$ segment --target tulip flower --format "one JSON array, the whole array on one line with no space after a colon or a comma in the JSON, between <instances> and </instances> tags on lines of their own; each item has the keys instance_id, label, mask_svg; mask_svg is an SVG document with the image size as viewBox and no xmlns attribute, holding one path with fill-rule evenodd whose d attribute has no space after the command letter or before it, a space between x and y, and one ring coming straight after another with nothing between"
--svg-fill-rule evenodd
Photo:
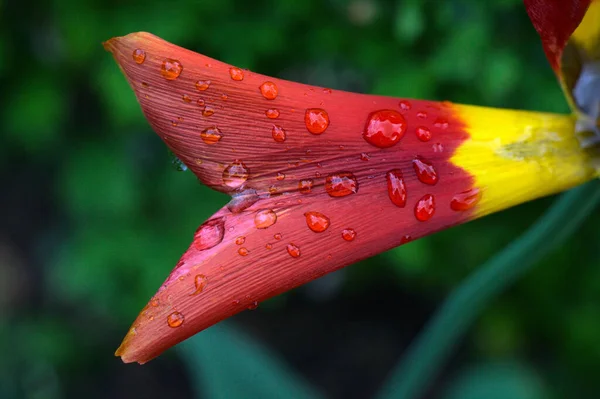
<instances>
[{"instance_id":1,"label":"tulip flower","mask_svg":"<svg viewBox=\"0 0 600 399\"><path fill-rule=\"evenodd\" d=\"M148 122L173 153L207 186L231 195L231 201L197 228L189 247L161 287L142 310L116 353L125 362L147 362L167 349L206 328L243 310L255 308L260 302L353 263L421 237L521 203L569 189L598 176L596 148L580 144L581 136L594 134L577 128L584 115L590 127L593 94L587 93L585 105L576 102L578 115L561 115L351 93L282 80L232 66L185 49L147 33L134 33L105 42L135 93ZM566 13L558 1L525 1L551 62L569 93L574 91L570 73L564 73L561 55L571 36L588 44L578 27L584 16L589 5L598 28L600 2L572 1Z\"/></svg>"}]
</instances>

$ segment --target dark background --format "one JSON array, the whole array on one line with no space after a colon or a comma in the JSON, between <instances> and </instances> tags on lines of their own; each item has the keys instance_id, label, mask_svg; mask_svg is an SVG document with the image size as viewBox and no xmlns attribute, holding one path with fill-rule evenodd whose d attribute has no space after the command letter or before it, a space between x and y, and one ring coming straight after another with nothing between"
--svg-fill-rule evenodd
<instances>
[{"instance_id":1,"label":"dark background","mask_svg":"<svg viewBox=\"0 0 600 399\"><path fill-rule=\"evenodd\" d=\"M227 201L225 197L199 185L191 173L173 171L167 151L147 124L126 81L101 42L115 36L145 30L206 55L260 73L333 88L369 93L554 112L569 111L520 0L397 0L365 0L149 1L61 0L31 2L0 0L0 320L0 398L23 398L302 397L263 381L279 370L331 398L372 397L435 308L461 280L527 228L545 209L551 200L539 200L409 244L340 271L237 316L144 366L123 364L113 354L132 321L183 253L196 227ZM600 294L599 215L596 211L579 232L485 310L439 378L432 378L427 398L515 398L519 399L591 397L600 387ZM230 334L238 334L244 345L233 345Z\"/></svg>"}]
</instances>

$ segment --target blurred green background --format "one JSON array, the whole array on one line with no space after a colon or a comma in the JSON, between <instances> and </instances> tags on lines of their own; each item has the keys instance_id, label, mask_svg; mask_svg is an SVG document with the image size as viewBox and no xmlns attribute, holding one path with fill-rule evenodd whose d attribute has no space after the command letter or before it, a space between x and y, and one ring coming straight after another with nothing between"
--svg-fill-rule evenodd
<instances>
[{"instance_id":1,"label":"blurred green background","mask_svg":"<svg viewBox=\"0 0 600 399\"><path fill-rule=\"evenodd\" d=\"M530 225L551 202L546 198L409 244L323 278L210 329L146 365L125 365L112 355L134 318L175 264L197 226L226 202L225 197L199 185L192 173L173 171L166 149L148 126L126 81L101 42L111 37L144 30L211 57L265 74L338 89L502 107L561 112L569 111L520 0L280 0L158 1L54 0L29 4L13 0L0 0L0 84L2 88L0 127L0 398L161 398L165 397L242 398L314 397L341 398L371 398L436 307L461 280ZM555 249L536 269L493 303L479 319L440 376L432 381L425 398L445 399L512 398L520 399L592 397L600 388L597 372L600 361L600 256L597 212L565 245Z\"/></svg>"}]
</instances>

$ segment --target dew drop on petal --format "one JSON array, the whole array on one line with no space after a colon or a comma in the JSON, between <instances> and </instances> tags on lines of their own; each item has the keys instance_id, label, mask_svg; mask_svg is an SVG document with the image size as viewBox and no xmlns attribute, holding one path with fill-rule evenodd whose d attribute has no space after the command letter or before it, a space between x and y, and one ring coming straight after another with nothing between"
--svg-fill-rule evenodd
<instances>
[{"instance_id":1,"label":"dew drop on petal","mask_svg":"<svg viewBox=\"0 0 600 399\"><path fill-rule=\"evenodd\" d=\"M161 68L161 73L164 78L168 80L174 80L178 78L181 73L183 69L182 65L179 61L172 59L168 58L163 61Z\"/></svg>"},{"instance_id":2,"label":"dew drop on petal","mask_svg":"<svg viewBox=\"0 0 600 399\"><path fill-rule=\"evenodd\" d=\"M438 181L438 176L436 171L434 167L430 162L418 157L413 160L413 167L418 178L422 183L430 185L435 185Z\"/></svg>"},{"instance_id":3,"label":"dew drop on petal","mask_svg":"<svg viewBox=\"0 0 600 399\"><path fill-rule=\"evenodd\" d=\"M214 113L215 112L213 108L209 106L206 106L202 112L202 115L206 117L212 116Z\"/></svg>"},{"instance_id":4,"label":"dew drop on petal","mask_svg":"<svg viewBox=\"0 0 600 399\"><path fill-rule=\"evenodd\" d=\"M414 211L415 213L415 217L420 221L426 221L430 219L434 215L435 209L435 201L433 195L429 194L426 194L416 203Z\"/></svg>"},{"instance_id":5,"label":"dew drop on petal","mask_svg":"<svg viewBox=\"0 0 600 399\"><path fill-rule=\"evenodd\" d=\"M452 210L457 211L466 211L474 207L480 201L481 197L481 191L477 188L472 188L465 191L454 195L451 201L450 205Z\"/></svg>"},{"instance_id":6,"label":"dew drop on petal","mask_svg":"<svg viewBox=\"0 0 600 399\"><path fill-rule=\"evenodd\" d=\"M268 243L265 245L265 247L267 250L271 250L272 248L272 244Z\"/></svg>"},{"instance_id":7,"label":"dew drop on petal","mask_svg":"<svg viewBox=\"0 0 600 399\"><path fill-rule=\"evenodd\" d=\"M206 90L210 87L211 81L209 80L198 80L195 85L198 91L204 91Z\"/></svg>"},{"instance_id":8,"label":"dew drop on petal","mask_svg":"<svg viewBox=\"0 0 600 399\"><path fill-rule=\"evenodd\" d=\"M256 213L254 220L255 226L259 229L265 229L275 224L277 220L277 216L275 212L270 209L262 210Z\"/></svg>"},{"instance_id":9,"label":"dew drop on petal","mask_svg":"<svg viewBox=\"0 0 600 399\"><path fill-rule=\"evenodd\" d=\"M222 138L222 134L220 130L216 127L212 126L214 127L210 127L203 130L200 135L202 139L206 144L210 145L218 143L221 139Z\"/></svg>"},{"instance_id":10,"label":"dew drop on petal","mask_svg":"<svg viewBox=\"0 0 600 399\"><path fill-rule=\"evenodd\" d=\"M331 94L332 93L332 89L328 88L323 88L323 93L327 94Z\"/></svg>"},{"instance_id":11,"label":"dew drop on petal","mask_svg":"<svg viewBox=\"0 0 600 399\"><path fill-rule=\"evenodd\" d=\"M285 174L281 172L278 172L276 176L276 180L279 181L281 181L285 179Z\"/></svg>"},{"instance_id":12,"label":"dew drop on petal","mask_svg":"<svg viewBox=\"0 0 600 399\"><path fill-rule=\"evenodd\" d=\"M404 244L409 242L412 241L412 236L410 235L405 235L401 237L400 244Z\"/></svg>"},{"instance_id":13,"label":"dew drop on petal","mask_svg":"<svg viewBox=\"0 0 600 399\"><path fill-rule=\"evenodd\" d=\"M192 101L191 97L189 95L185 94L183 94L182 97L183 101L187 103L191 103Z\"/></svg>"},{"instance_id":14,"label":"dew drop on petal","mask_svg":"<svg viewBox=\"0 0 600 399\"><path fill-rule=\"evenodd\" d=\"M341 197L357 193L358 189L358 183L356 177L350 172L340 172L327 176L325 184L325 188L327 193L332 197Z\"/></svg>"},{"instance_id":15,"label":"dew drop on petal","mask_svg":"<svg viewBox=\"0 0 600 399\"><path fill-rule=\"evenodd\" d=\"M235 243L236 245L240 245L244 244L245 240L245 237L244 236L240 236L236 238Z\"/></svg>"},{"instance_id":16,"label":"dew drop on petal","mask_svg":"<svg viewBox=\"0 0 600 399\"><path fill-rule=\"evenodd\" d=\"M259 304L258 305L258 301L254 301L250 303L247 308L249 310L253 310L257 309Z\"/></svg>"},{"instance_id":17,"label":"dew drop on petal","mask_svg":"<svg viewBox=\"0 0 600 399\"><path fill-rule=\"evenodd\" d=\"M244 163L236 159L234 162L227 166L224 170L222 175L223 183L227 186L233 188L237 188L245 183L249 176L249 172L247 168Z\"/></svg>"},{"instance_id":18,"label":"dew drop on petal","mask_svg":"<svg viewBox=\"0 0 600 399\"><path fill-rule=\"evenodd\" d=\"M224 232L224 222L223 218L215 218L207 221L200 226L196 231L194 237L194 245L197 250L204 250L212 248L218 244L223 240Z\"/></svg>"},{"instance_id":19,"label":"dew drop on petal","mask_svg":"<svg viewBox=\"0 0 600 399\"><path fill-rule=\"evenodd\" d=\"M244 74L242 69L235 67L231 67L229 70L231 78L232 79L236 81L242 81L244 77Z\"/></svg>"},{"instance_id":20,"label":"dew drop on petal","mask_svg":"<svg viewBox=\"0 0 600 399\"><path fill-rule=\"evenodd\" d=\"M133 59L137 64L141 64L145 61L146 55L145 51L140 49L135 49L133 52L132 57L133 55Z\"/></svg>"},{"instance_id":21,"label":"dew drop on petal","mask_svg":"<svg viewBox=\"0 0 600 399\"><path fill-rule=\"evenodd\" d=\"M167 318L167 322L169 326L169 327L174 328L180 327L184 322L184 315L179 312L172 312Z\"/></svg>"},{"instance_id":22,"label":"dew drop on petal","mask_svg":"<svg viewBox=\"0 0 600 399\"><path fill-rule=\"evenodd\" d=\"M432 147L434 152L436 153L440 153L443 152L444 149L442 144L440 143L434 143Z\"/></svg>"},{"instance_id":23,"label":"dew drop on petal","mask_svg":"<svg viewBox=\"0 0 600 399\"><path fill-rule=\"evenodd\" d=\"M247 256L249 253L248 249L244 247L242 247L238 249L238 254L242 256Z\"/></svg>"},{"instance_id":24,"label":"dew drop on petal","mask_svg":"<svg viewBox=\"0 0 600 399\"><path fill-rule=\"evenodd\" d=\"M267 81L262 84L259 88L261 93L263 97L269 100L273 100L277 97L278 93L278 89L275 83L271 82L272 81Z\"/></svg>"},{"instance_id":25,"label":"dew drop on petal","mask_svg":"<svg viewBox=\"0 0 600 399\"><path fill-rule=\"evenodd\" d=\"M190 295L196 295L202 292L206 286L208 282L207 278L204 274L199 274L195 276L194 282L195 286L195 291Z\"/></svg>"},{"instance_id":26,"label":"dew drop on petal","mask_svg":"<svg viewBox=\"0 0 600 399\"><path fill-rule=\"evenodd\" d=\"M362 154L361 152L360 159L362 161L368 161L370 158L369 154L363 152Z\"/></svg>"},{"instance_id":27,"label":"dew drop on petal","mask_svg":"<svg viewBox=\"0 0 600 399\"><path fill-rule=\"evenodd\" d=\"M437 128L444 129L448 128L449 124L447 120L443 118L439 118L434 122L434 126Z\"/></svg>"},{"instance_id":28,"label":"dew drop on petal","mask_svg":"<svg viewBox=\"0 0 600 399\"><path fill-rule=\"evenodd\" d=\"M300 193L305 194L309 194L312 190L313 184L313 180L311 179L302 179L304 180L300 180L298 186Z\"/></svg>"},{"instance_id":29,"label":"dew drop on petal","mask_svg":"<svg viewBox=\"0 0 600 399\"><path fill-rule=\"evenodd\" d=\"M281 233L278 233L274 234L274 239L279 240L283 239L282 238L282 234Z\"/></svg>"},{"instance_id":30,"label":"dew drop on petal","mask_svg":"<svg viewBox=\"0 0 600 399\"><path fill-rule=\"evenodd\" d=\"M273 125L272 130L272 135L273 139L277 142L284 142L286 138L286 134L285 130L281 127L279 126Z\"/></svg>"},{"instance_id":31,"label":"dew drop on petal","mask_svg":"<svg viewBox=\"0 0 600 399\"><path fill-rule=\"evenodd\" d=\"M370 144L379 148L388 148L393 146L398 143L405 133L407 128L407 123L403 116L399 112L391 110L381 110L373 113L368 118L363 134L363 138Z\"/></svg>"},{"instance_id":32,"label":"dew drop on petal","mask_svg":"<svg viewBox=\"0 0 600 399\"><path fill-rule=\"evenodd\" d=\"M265 115L270 119L275 119L279 117L280 113L277 109L269 109L265 111Z\"/></svg>"},{"instance_id":33,"label":"dew drop on petal","mask_svg":"<svg viewBox=\"0 0 600 399\"><path fill-rule=\"evenodd\" d=\"M417 117L422 119L426 119L428 115L427 116L427 112L423 111L420 111L416 113Z\"/></svg>"},{"instance_id":34,"label":"dew drop on petal","mask_svg":"<svg viewBox=\"0 0 600 399\"><path fill-rule=\"evenodd\" d=\"M160 303L160 300L158 298L154 298L150 301L150 305L153 307L158 307Z\"/></svg>"},{"instance_id":35,"label":"dew drop on petal","mask_svg":"<svg viewBox=\"0 0 600 399\"><path fill-rule=\"evenodd\" d=\"M201 107L204 107L205 105L205 100L200 98L197 101L197 105Z\"/></svg>"},{"instance_id":36,"label":"dew drop on petal","mask_svg":"<svg viewBox=\"0 0 600 399\"><path fill-rule=\"evenodd\" d=\"M422 126L418 126L420 127L417 127L416 132L417 138L421 141L425 142L429 141L432 137L431 131L426 127Z\"/></svg>"},{"instance_id":37,"label":"dew drop on petal","mask_svg":"<svg viewBox=\"0 0 600 399\"><path fill-rule=\"evenodd\" d=\"M311 108L305 110L305 124L309 132L316 135L321 134L328 128L330 122L328 114L325 110L318 108Z\"/></svg>"},{"instance_id":38,"label":"dew drop on petal","mask_svg":"<svg viewBox=\"0 0 600 399\"><path fill-rule=\"evenodd\" d=\"M403 111L407 111L411 109L411 104L409 101L405 100L401 100L399 103L399 106Z\"/></svg>"},{"instance_id":39,"label":"dew drop on petal","mask_svg":"<svg viewBox=\"0 0 600 399\"><path fill-rule=\"evenodd\" d=\"M299 247L293 244L294 243L289 243L286 248L288 253L288 254L294 258L298 258L300 255L300 251Z\"/></svg>"},{"instance_id":40,"label":"dew drop on petal","mask_svg":"<svg viewBox=\"0 0 600 399\"><path fill-rule=\"evenodd\" d=\"M227 208L234 214L240 213L251 206L258 201L259 197L255 189L248 189L241 192L238 192L233 195L231 201L227 204Z\"/></svg>"},{"instance_id":41,"label":"dew drop on petal","mask_svg":"<svg viewBox=\"0 0 600 399\"><path fill-rule=\"evenodd\" d=\"M342 238L346 241L352 241L354 240L356 236L356 231L353 229L349 228L342 230Z\"/></svg>"},{"instance_id":42,"label":"dew drop on petal","mask_svg":"<svg viewBox=\"0 0 600 399\"><path fill-rule=\"evenodd\" d=\"M387 172L386 175L388 195L390 199L396 206L401 207L405 207L406 203L407 196L406 187L401 170L397 169L392 170Z\"/></svg>"},{"instance_id":43,"label":"dew drop on petal","mask_svg":"<svg viewBox=\"0 0 600 399\"><path fill-rule=\"evenodd\" d=\"M319 233L324 232L329 227L330 223L330 219L322 213L313 211L311 212L307 212L303 215L305 216L307 225L311 231Z\"/></svg>"}]
</instances>

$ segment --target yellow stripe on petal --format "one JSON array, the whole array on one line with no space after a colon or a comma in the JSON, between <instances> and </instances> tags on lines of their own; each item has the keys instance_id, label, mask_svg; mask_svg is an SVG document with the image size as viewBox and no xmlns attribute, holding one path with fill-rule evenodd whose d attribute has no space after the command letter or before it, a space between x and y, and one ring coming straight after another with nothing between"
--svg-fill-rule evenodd
<instances>
[{"instance_id":1,"label":"yellow stripe on petal","mask_svg":"<svg viewBox=\"0 0 600 399\"><path fill-rule=\"evenodd\" d=\"M456 105L457 111L465 123L470 138L457 149L451 160L474 176L474 186L480 189L481 199L474 211L474 215L478 217L510 207L530 200L559 192L583 183L599 175L596 169L597 150L591 149L583 150L574 134L575 118L567 115L496 109L481 107Z\"/></svg>"},{"instance_id":2,"label":"yellow stripe on petal","mask_svg":"<svg viewBox=\"0 0 600 399\"><path fill-rule=\"evenodd\" d=\"M593 60L600 60L600 0L594 0L590 5L582 21L571 37L571 40L575 41L580 47L584 49L589 57Z\"/></svg>"}]
</instances>

